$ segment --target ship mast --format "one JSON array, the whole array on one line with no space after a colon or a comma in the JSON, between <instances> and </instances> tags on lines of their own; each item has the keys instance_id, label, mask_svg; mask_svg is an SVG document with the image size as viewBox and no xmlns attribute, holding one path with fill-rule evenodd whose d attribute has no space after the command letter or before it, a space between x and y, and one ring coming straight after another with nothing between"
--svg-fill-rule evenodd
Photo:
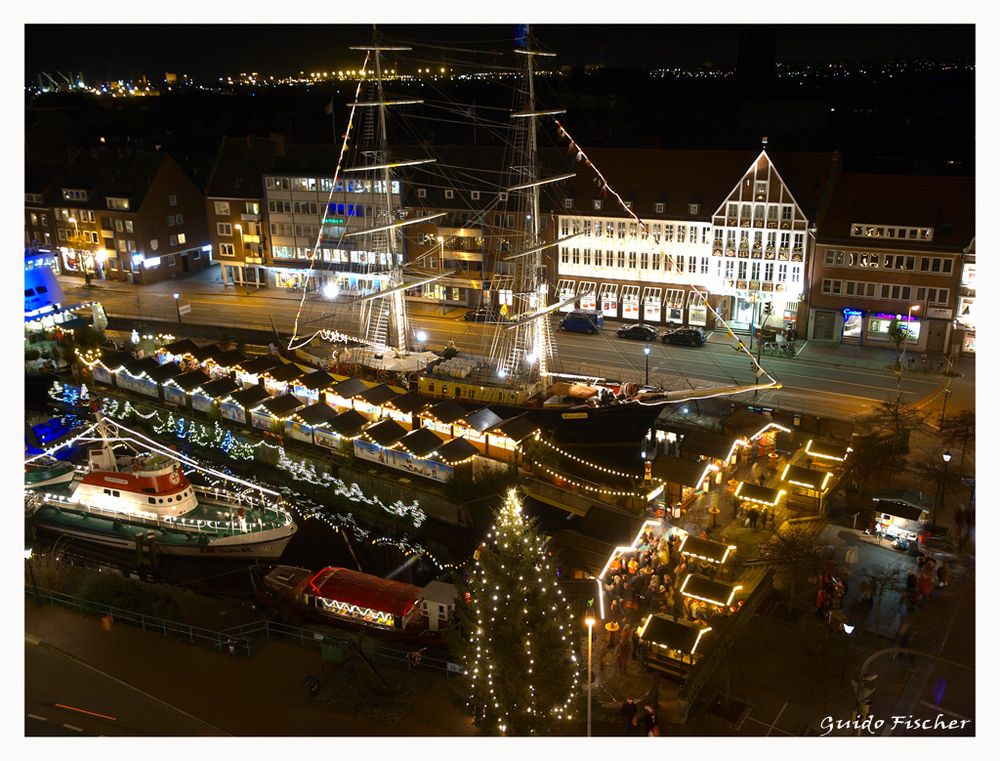
<instances>
[{"instance_id":1,"label":"ship mast","mask_svg":"<svg viewBox=\"0 0 1000 761\"><path fill-rule=\"evenodd\" d=\"M523 110L512 113L512 119L522 120L515 134L515 161L512 169L519 180L506 192L518 194L522 202L514 206L524 233L517 241L519 251L503 258L514 263L514 296L521 302L515 305L514 322L507 332L513 333L498 367L498 375L518 381L532 377L536 368L543 390L547 388L550 363L553 358L553 344L546 306L547 286L545 276L546 246L541 239L540 212L540 186L564 180L573 174L540 179L538 152L537 117L558 114L563 111L536 111L534 60L536 56L551 57L555 54L535 49L529 27L524 46L513 51L525 57L525 88Z\"/></svg>"}]
</instances>

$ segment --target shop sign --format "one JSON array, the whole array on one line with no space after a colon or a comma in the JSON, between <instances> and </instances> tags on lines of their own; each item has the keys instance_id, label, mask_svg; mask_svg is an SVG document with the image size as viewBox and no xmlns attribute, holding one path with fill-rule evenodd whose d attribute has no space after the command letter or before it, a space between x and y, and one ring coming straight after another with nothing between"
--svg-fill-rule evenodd
<instances>
[{"instance_id":1,"label":"shop sign","mask_svg":"<svg viewBox=\"0 0 1000 761\"><path fill-rule=\"evenodd\" d=\"M927 317L931 318L952 319L952 310L947 308L928 307L927 312Z\"/></svg>"}]
</instances>

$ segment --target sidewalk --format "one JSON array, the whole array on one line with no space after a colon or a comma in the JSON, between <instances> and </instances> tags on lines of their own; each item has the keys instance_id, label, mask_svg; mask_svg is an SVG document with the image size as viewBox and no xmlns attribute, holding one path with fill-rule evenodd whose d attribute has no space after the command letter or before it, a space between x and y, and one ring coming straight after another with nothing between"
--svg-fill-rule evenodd
<instances>
[{"instance_id":1,"label":"sidewalk","mask_svg":"<svg viewBox=\"0 0 1000 761\"><path fill-rule=\"evenodd\" d=\"M318 650L272 641L262 644L250 659L238 658L118 623L109 631L102 631L99 621L53 605L37 606L31 596L25 596L25 634L31 636L234 736L450 736L475 734L468 720L458 712L451 694L453 683L437 678L398 724L388 724L338 711L323 702L310 700L302 682L303 673L321 673L322 661ZM32 675L25 673L25 685L30 687Z\"/></svg>"}]
</instances>

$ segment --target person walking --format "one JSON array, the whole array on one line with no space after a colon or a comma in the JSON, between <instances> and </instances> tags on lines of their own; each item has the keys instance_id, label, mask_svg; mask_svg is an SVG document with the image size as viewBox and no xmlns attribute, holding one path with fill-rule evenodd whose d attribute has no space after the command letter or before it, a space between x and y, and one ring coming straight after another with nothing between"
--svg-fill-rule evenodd
<instances>
[{"instance_id":1,"label":"person walking","mask_svg":"<svg viewBox=\"0 0 1000 761\"><path fill-rule=\"evenodd\" d=\"M616 655L618 668L618 676L624 680L627 673L629 656L631 647L630 627L626 624L622 631L622 637L617 649Z\"/></svg>"},{"instance_id":2,"label":"person walking","mask_svg":"<svg viewBox=\"0 0 1000 761\"><path fill-rule=\"evenodd\" d=\"M653 707L648 704L644 706L644 712L640 721L642 728L642 732L643 736L649 736L653 729L653 727L657 725L657 721Z\"/></svg>"},{"instance_id":3,"label":"person walking","mask_svg":"<svg viewBox=\"0 0 1000 761\"><path fill-rule=\"evenodd\" d=\"M628 736L632 735L635 731L637 723L637 716L638 708L633 698L629 695L622 706L621 711L624 717L625 723L625 730L624 734Z\"/></svg>"}]
</instances>

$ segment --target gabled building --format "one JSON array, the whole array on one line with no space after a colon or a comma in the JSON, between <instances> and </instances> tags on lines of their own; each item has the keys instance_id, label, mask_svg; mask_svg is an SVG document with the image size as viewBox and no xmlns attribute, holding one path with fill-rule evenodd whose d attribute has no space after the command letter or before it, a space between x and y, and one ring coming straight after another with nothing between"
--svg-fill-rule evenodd
<instances>
[{"instance_id":1,"label":"gabled building","mask_svg":"<svg viewBox=\"0 0 1000 761\"><path fill-rule=\"evenodd\" d=\"M561 207L555 212L559 237L576 236L559 245L555 262L557 278L553 300L581 295L562 309L568 311L575 307L599 309L608 317L648 323L715 327L706 303L719 312L735 330L746 330L761 323L768 302L774 327L791 327L804 322L806 311L803 305L812 239L809 233L840 167L837 154L777 154L735 151L630 149L591 149L588 155L623 201L596 181L594 172L578 161L576 177L565 184Z\"/></svg>"},{"instance_id":2,"label":"gabled building","mask_svg":"<svg viewBox=\"0 0 1000 761\"><path fill-rule=\"evenodd\" d=\"M43 249L52 250L56 236L52 212L53 200L57 195L57 177L64 164L59 162L43 161L27 161L25 168L25 249ZM61 271L58 256L53 263L53 271L57 274Z\"/></svg>"},{"instance_id":3,"label":"gabled building","mask_svg":"<svg viewBox=\"0 0 1000 761\"><path fill-rule=\"evenodd\" d=\"M138 284L158 281L205 268L211 261L202 193L168 154L149 151L92 151L78 153L60 170L50 190L28 194L33 205L27 214L43 215L39 199L51 205L50 229L38 228L43 236L48 231L52 249L58 252L61 272L121 280Z\"/></svg>"},{"instance_id":4,"label":"gabled building","mask_svg":"<svg viewBox=\"0 0 1000 761\"><path fill-rule=\"evenodd\" d=\"M913 351L937 353L951 352L953 324L959 309L965 311L970 302L961 302L963 277L974 282L974 268L964 271L975 234L975 178L844 173L839 179L827 213L817 232L815 270L811 285L809 339L821 341L892 347L888 332L893 319L909 326L908 348Z\"/></svg>"},{"instance_id":5,"label":"gabled building","mask_svg":"<svg viewBox=\"0 0 1000 761\"><path fill-rule=\"evenodd\" d=\"M266 285L267 273L265 252L268 248L266 224L262 210L266 207L263 177L276 157L284 148L283 136L275 135L265 138L248 135L243 138L223 137L205 192L208 226L213 255L220 265L223 285L258 287Z\"/></svg>"}]
</instances>

